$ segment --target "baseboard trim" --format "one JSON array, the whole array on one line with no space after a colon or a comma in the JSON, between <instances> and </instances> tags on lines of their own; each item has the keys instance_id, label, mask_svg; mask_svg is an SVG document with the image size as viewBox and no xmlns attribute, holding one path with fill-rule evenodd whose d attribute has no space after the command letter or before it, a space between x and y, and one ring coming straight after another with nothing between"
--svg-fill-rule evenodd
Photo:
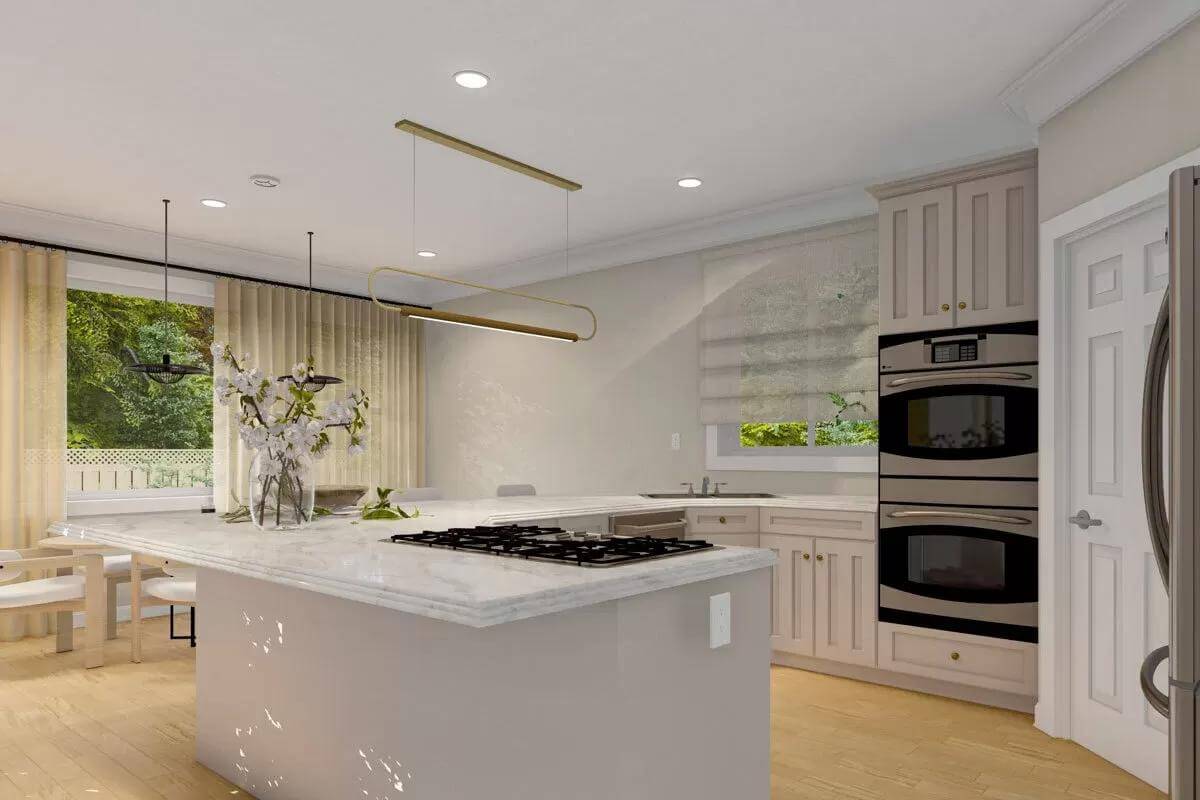
<instances>
[{"instance_id":1,"label":"baseboard trim","mask_svg":"<svg viewBox=\"0 0 1200 800\"><path fill-rule=\"evenodd\" d=\"M773 664L872 683L1031 714L1037 698L1012 693L958 684L870 667L841 663L779 651L772 651Z\"/></svg>"}]
</instances>

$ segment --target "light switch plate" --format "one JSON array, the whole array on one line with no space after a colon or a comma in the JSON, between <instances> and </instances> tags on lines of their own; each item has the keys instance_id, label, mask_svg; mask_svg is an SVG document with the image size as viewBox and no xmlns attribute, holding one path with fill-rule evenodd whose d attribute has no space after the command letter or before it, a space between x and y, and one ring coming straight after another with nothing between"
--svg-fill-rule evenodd
<instances>
[{"instance_id":1,"label":"light switch plate","mask_svg":"<svg viewBox=\"0 0 1200 800\"><path fill-rule=\"evenodd\" d=\"M710 650L731 644L731 596L729 592L710 596L709 608Z\"/></svg>"}]
</instances>

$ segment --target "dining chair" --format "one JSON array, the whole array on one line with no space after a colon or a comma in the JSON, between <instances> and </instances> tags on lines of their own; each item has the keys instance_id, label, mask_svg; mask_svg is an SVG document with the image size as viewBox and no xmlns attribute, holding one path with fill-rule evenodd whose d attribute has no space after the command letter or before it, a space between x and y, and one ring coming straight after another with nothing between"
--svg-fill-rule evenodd
<instances>
[{"instance_id":1,"label":"dining chair","mask_svg":"<svg viewBox=\"0 0 1200 800\"><path fill-rule=\"evenodd\" d=\"M143 607L165 605L169 607L169 638L174 639L188 639L191 647L196 647L195 630L196 577L195 568L177 561L135 553L131 559L131 662L141 663L141 611ZM189 607L189 635L176 637L174 630L174 609L176 605ZM145 579L143 573L146 568L162 570L163 576Z\"/></svg>"},{"instance_id":2,"label":"dining chair","mask_svg":"<svg viewBox=\"0 0 1200 800\"><path fill-rule=\"evenodd\" d=\"M0 550L0 615L12 614L74 612L83 611L85 619L85 637L84 660L86 668L103 666L103 644L105 636L106 583L104 579L102 556L95 554L78 554L64 555L55 550L43 548ZM58 639L57 652L73 650L73 633L72 616L65 614L60 617ZM22 574L55 571L55 576L20 580ZM74 573L76 566L85 569L83 574Z\"/></svg>"},{"instance_id":3,"label":"dining chair","mask_svg":"<svg viewBox=\"0 0 1200 800\"><path fill-rule=\"evenodd\" d=\"M496 495L499 497L520 496L533 496L537 494L534 486L530 484L504 484L497 487Z\"/></svg>"}]
</instances>

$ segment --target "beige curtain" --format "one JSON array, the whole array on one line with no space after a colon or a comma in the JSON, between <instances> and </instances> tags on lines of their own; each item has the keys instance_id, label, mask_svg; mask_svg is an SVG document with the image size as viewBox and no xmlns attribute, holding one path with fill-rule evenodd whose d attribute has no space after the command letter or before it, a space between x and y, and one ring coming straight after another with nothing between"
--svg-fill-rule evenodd
<instances>
[{"instance_id":1,"label":"beige curtain","mask_svg":"<svg viewBox=\"0 0 1200 800\"><path fill-rule=\"evenodd\" d=\"M876 217L871 216L711 251L702 256L705 300L701 323L701 423L712 424L830 419L837 410L828 394L841 394L850 402L861 402L866 408L865 417L877 414L878 254Z\"/></svg>"},{"instance_id":2,"label":"beige curtain","mask_svg":"<svg viewBox=\"0 0 1200 800\"><path fill-rule=\"evenodd\" d=\"M317 292L312 294L312 351L317 372L345 378L345 385L326 387L316 400L344 396L348 390L361 386L371 399L366 453L348 457L344 432L332 432L334 448L318 465L318 484L348 484L404 488L424 484L424 380L422 358L421 323L374 306L371 302ZM216 287L214 340L228 344L236 354L250 353L254 365L273 376L283 375L306 355L307 292L248 281L219 279ZM248 495L248 474L251 457L239 440L236 417L231 409L214 407L214 497L218 510L229 509L232 491L243 503Z\"/></svg>"},{"instance_id":3,"label":"beige curtain","mask_svg":"<svg viewBox=\"0 0 1200 800\"><path fill-rule=\"evenodd\" d=\"M0 245L0 549L28 548L47 535L47 523L65 518L66 366L66 255L62 252L4 243ZM30 635L43 635L53 630L49 614L0 616L0 640L8 641Z\"/></svg>"}]
</instances>

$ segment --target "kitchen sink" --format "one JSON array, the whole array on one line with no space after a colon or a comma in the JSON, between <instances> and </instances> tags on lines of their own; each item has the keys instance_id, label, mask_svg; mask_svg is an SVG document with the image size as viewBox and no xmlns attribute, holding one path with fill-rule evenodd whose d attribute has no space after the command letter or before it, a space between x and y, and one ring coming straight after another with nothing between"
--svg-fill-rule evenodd
<instances>
[{"instance_id":1,"label":"kitchen sink","mask_svg":"<svg viewBox=\"0 0 1200 800\"><path fill-rule=\"evenodd\" d=\"M770 493L754 492L723 492L719 494L692 494L680 492L664 492L662 493L644 493L640 496L652 499L738 499L773 498L778 496Z\"/></svg>"}]
</instances>

